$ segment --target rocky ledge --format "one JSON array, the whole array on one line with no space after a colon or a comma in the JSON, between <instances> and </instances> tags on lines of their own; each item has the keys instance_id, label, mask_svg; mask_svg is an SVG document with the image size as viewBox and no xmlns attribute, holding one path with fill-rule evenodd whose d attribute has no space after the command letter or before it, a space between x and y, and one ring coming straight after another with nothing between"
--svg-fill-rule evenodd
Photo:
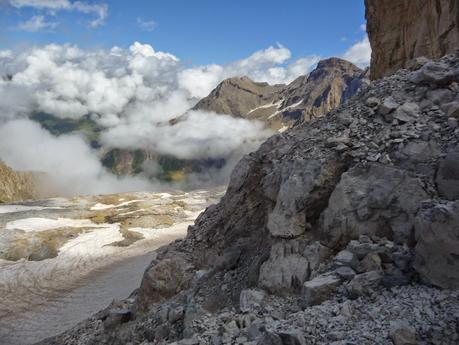
<instances>
[{"instance_id":1,"label":"rocky ledge","mask_svg":"<svg viewBox=\"0 0 459 345\"><path fill-rule=\"evenodd\" d=\"M235 168L226 194L219 203L208 208L189 229L186 239L162 248L146 271L140 288L130 299L115 303L78 327L44 344L289 344L457 344L459 317L459 145L459 52L436 61L418 61L411 70L402 70L392 76L375 82L328 115L269 138L256 152L244 157Z\"/></svg>"}]
</instances>

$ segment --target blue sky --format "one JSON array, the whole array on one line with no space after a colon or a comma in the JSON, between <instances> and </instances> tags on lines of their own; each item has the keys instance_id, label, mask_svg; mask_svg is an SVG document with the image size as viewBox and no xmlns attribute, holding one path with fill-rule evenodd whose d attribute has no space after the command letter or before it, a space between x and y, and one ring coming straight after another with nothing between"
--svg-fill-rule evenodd
<instances>
[{"instance_id":1,"label":"blue sky","mask_svg":"<svg viewBox=\"0 0 459 345\"><path fill-rule=\"evenodd\" d=\"M80 1L78 6L73 0L0 0L0 50L19 46L71 43L84 48L97 47L109 48L114 46L127 47L135 41L152 45L155 49L172 53L180 58L185 64L196 65L214 63L223 64L243 58L258 50L280 43L291 51L293 59L308 55L338 56L365 36L361 26L365 22L363 0L287 0L281 1L263 0L161 0L142 0Z\"/></svg>"}]
</instances>

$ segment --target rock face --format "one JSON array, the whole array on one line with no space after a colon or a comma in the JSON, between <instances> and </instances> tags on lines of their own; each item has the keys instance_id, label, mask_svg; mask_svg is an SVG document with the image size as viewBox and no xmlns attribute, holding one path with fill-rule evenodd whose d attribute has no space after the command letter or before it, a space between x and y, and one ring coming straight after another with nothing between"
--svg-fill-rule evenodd
<instances>
[{"instance_id":1,"label":"rock face","mask_svg":"<svg viewBox=\"0 0 459 345\"><path fill-rule=\"evenodd\" d=\"M229 114L235 117L246 117L254 109L272 103L276 99L277 95L285 89L285 85L270 85L267 83L258 83L253 81L247 77L236 77L227 79L220 83L209 95L198 102L194 108L196 110L206 110L215 112L221 114Z\"/></svg>"},{"instance_id":2,"label":"rock face","mask_svg":"<svg viewBox=\"0 0 459 345\"><path fill-rule=\"evenodd\" d=\"M377 79L390 74L401 68L406 68L416 62L412 60L418 57L439 58L459 48L459 3L455 0L365 0L368 33L372 49L372 58L370 72L371 79Z\"/></svg>"},{"instance_id":3,"label":"rock face","mask_svg":"<svg viewBox=\"0 0 459 345\"><path fill-rule=\"evenodd\" d=\"M323 236L332 247L338 245L340 240L346 241L350 238L357 238L361 235L375 236L392 238L399 243L413 243L413 233L414 217L421 201L429 198L424 189L421 181L404 170L394 167L371 163L368 168L356 167L343 174L340 182L336 187L329 200L329 206L323 214Z\"/></svg>"},{"instance_id":4,"label":"rock face","mask_svg":"<svg viewBox=\"0 0 459 345\"><path fill-rule=\"evenodd\" d=\"M151 263L151 267L147 268L140 288L140 292L138 296L138 305L140 309L144 309L154 303L160 302L169 298L175 295L182 290L189 288L194 272L192 264L187 261L185 256L176 255L169 258L165 258L160 261Z\"/></svg>"},{"instance_id":5,"label":"rock face","mask_svg":"<svg viewBox=\"0 0 459 345\"><path fill-rule=\"evenodd\" d=\"M316 117L324 115L329 111L335 108L354 95L366 82L366 73L350 62L336 58L330 58L319 62L316 68L308 75L299 77L288 85L269 85L265 83L256 83L246 77L227 79L220 84L206 97L199 102L193 109L198 110L205 110L244 118L265 121L272 129L278 129L296 123L306 122Z\"/></svg>"},{"instance_id":6,"label":"rock face","mask_svg":"<svg viewBox=\"0 0 459 345\"><path fill-rule=\"evenodd\" d=\"M459 53L429 63L417 71L402 70L392 76L377 81L328 114L271 137L257 151L245 156L234 169L226 194L218 204L208 207L189 229L187 237L162 249L146 273L133 306L133 320L120 325L113 331L101 328L98 319L58 339L54 343L78 344L169 343L214 343L223 344L261 342L301 343L301 339L321 339L317 344L327 344L337 340L365 343L370 339L387 338L391 330L388 321L400 319L400 302L404 305L404 320L416 325L416 337L428 343L432 340L449 345L457 343L457 293L442 291L450 312L445 313L432 306L425 313L431 321L419 325L419 309L411 296L418 296L418 274L423 281L441 287L459 289L458 272L459 261L457 237L459 211L455 194L447 194L437 181L439 168L444 178L454 180L454 166L444 163L459 144L459 130L450 123L448 111L438 100L443 92L452 103L459 100L459 75L454 72L459 64ZM348 324L342 318L353 319L352 306L367 300L372 309L370 314L385 318L362 331L359 319L342 334L330 334L330 328L321 328L321 334L315 333L310 320L320 319L320 310L331 310L323 323ZM249 311L237 316L230 310L248 299L247 289L268 292L261 304L270 319L261 327L259 317ZM183 316L173 322L167 317L178 305L184 309ZM382 311L395 300L399 307L389 315ZM438 296L435 289L426 288L426 296ZM399 332L394 330L393 339L401 339ZM300 311L301 307L320 304ZM384 288L392 288L394 292L384 292ZM400 286L412 284L404 290Z\"/></svg>"},{"instance_id":7,"label":"rock face","mask_svg":"<svg viewBox=\"0 0 459 345\"><path fill-rule=\"evenodd\" d=\"M445 288L459 288L459 201L453 202L435 203L424 208L419 214L416 219L416 240L417 238L415 267L423 279L428 283Z\"/></svg>"},{"instance_id":8,"label":"rock face","mask_svg":"<svg viewBox=\"0 0 459 345\"><path fill-rule=\"evenodd\" d=\"M27 172L17 172L13 170L1 161L0 162L0 203L4 203L37 198L39 193L38 186L38 174L35 174Z\"/></svg>"}]
</instances>

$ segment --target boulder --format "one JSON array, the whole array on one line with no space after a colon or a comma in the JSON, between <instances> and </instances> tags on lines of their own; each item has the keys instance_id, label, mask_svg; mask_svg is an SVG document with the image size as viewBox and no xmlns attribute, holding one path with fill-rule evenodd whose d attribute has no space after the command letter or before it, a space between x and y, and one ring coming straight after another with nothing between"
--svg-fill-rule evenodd
<instances>
[{"instance_id":1,"label":"boulder","mask_svg":"<svg viewBox=\"0 0 459 345\"><path fill-rule=\"evenodd\" d=\"M434 103L434 104L439 105L452 101L454 94L451 90L444 88L439 88L441 89L437 89L429 90L427 93L427 98Z\"/></svg>"},{"instance_id":2,"label":"boulder","mask_svg":"<svg viewBox=\"0 0 459 345\"><path fill-rule=\"evenodd\" d=\"M399 320L391 323L390 328L390 337L394 345L417 345L415 329L404 322Z\"/></svg>"},{"instance_id":3,"label":"boulder","mask_svg":"<svg viewBox=\"0 0 459 345\"><path fill-rule=\"evenodd\" d=\"M306 345L306 342L304 337L301 331L288 331L290 332L285 332L279 333L283 345Z\"/></svg>"},{"instance_id":4,"label":"boulder","mask_svg":"<svg viewBox=\"0 0 459 345\"><path fill-rule=\"evenodd\" d=\"M273 212L269 213L267 227L272 236L283 238L291 238L299 236L306 231L306 222L307 222L305 210L306 205L309 194L314 188L319 179L322 170L320 162L316 161L305 162L302 159L283 166L281 176L282 180Z\"/></svg>"},{"instance_id":5,"label":"boulder","mask_svg":"<svg viewBox=\"0 0 459 345\"><path fill-rule=\"evenodd\" d=\"M367 254L363 260L361 262L361 266L363 270L363 271L367 272L372 271L382 270L382 265L381 267L382 262L380 256L376 253L372 252L372 253Z\"/></svg>"},{"instance_id":6,"label":"boulder","mask_svg":"<svg viewBox=\"0 0 459 345\"><path fill-rule=\"evenodd\" d=\"M385 98L383 102L379 107L378 110L381 115L385 116L391 113L396 110L399 106L399 104L395 101L393 97L390 96L390 97Z\"/></svg>"},{"instance_id":7,"label":"boulder","mask_svg":"<svg viewBox=\"0 0 459 345\"><path fill-rule=\"evenodd\" d=\"M343 267L339 267L335 270L335 274L344 280L350 280L354 278L356 274L356 273L351 267L345 266L341 266Z\"/></svg>"},{"instance_id":8,"label":"boulder","mask_svg":"<svg viewBox=\"0 0 459 345\"><path fill-rule=\"evenodd\" d=\"M377 107L381 103L379 99L374 97L369 97L365 102L365 104L369 107L373 107L371 108Z\"/></svg>"},{"instance_id":9,"label":"boulder","mask_svg":"<svg viewBox=\"0 0 459 345\"><path fill-rule=\"evenodd\" d=\"M366 255L372 251L372 244L370 243L362 243L362 241L358 240L351 240L347 246L346 248L350 251L356 255L359 260L363 259Z\"/></svg>"},{"instance_id":10,"label":"boulder","mask_svg":"<svg viewBox=\"0 0 459 345\"><path fill-rule=\"evenodd\" d=\"M247 289L243 289L240 294L240 298L239 302L241 311L244 312L248 312L254 309L255 308L260 307L262 303L266 296L265 292L261 290Z\"/></svg>"},{"instance_id":11,"label":"boulder","mask_svg":"<svg viewBox=\"0 0 459 345\"><path fill-rule=\"evenodd\" d=\"M330 257L332 253L330 249L322 244L318 241L315 241L311 244L307 245L303 252L303 257L305 257L309 263L309 268L311 272L312 272L318 269L320 264L326 261Z\"/></svg>"},{"instance_id":12,"label":"boulder","mask_svg":"<svg viewBox=\"0 0 459 345\"><path fill-rule=\"evenodd\" d=\"M416 238L415 257L414 267L424 282L443 288L454 289L459 288L459 201L427 205L421 210L416 218L415 227Z\"/></svg>"},{"instance_id":13,"label":"boulder","mask_svg":"<svg viewBox=\"0 0 459 345\"><path fill-rule=\"evenodd\" d=\"M186 256L180 253L170 253L162 260L154 260L147 269L145 273L138 293L137 304L137 310L141 311L147 309L153 304L160 302L173 296L179 292L190 287L191 282L195 275L192 264L187 260Z\"/></svg>"},{"instance_id":14,"label":"boulder","mask_svg":"<svg viewBox=\"0 0 459 345\"><path fill-rule=\"evenodd\" d=\"M383 277L381 271L372 271L356 275L348 285L347 287L349 294L351 298L356 298L360 296L369 295L375 291L379 287Z\"/></svg>"},{"instance_id":15,"label":"boulder","mask_svg":"<svg viewBox=\"0 0 459 345\"><path fill-rule=\"evenodd\" d=\"M456 129L458 126L458 121L457 119L453 117L449 117L448 120L448 126L452 129Z\"/></svg>"},{"instance_id":16,"label":"boulder","mask_svg":"<svg viewBox=\"0 0 459 345\"><path fill-rule=\"evenodd\" d=\"M304 283L302 297L303 295L303 304L305 307L320 304L325 301L333 297L337 291L338 287L341 283L340 279L333 275L322 275L324 276L319 276L311 280Z\"/></svg>"},{"instance_id":17,"label":"boulder","mask_svg":"<svg viewBox=\"0 0 459 345\"><path fill-rule=\"evenodd\" d=\"M257 345L283 345L283 343L279 335L269 332L265 332L259 340L258 339Z\"/></svg>"},{"instance_id":18,"label":"boulder","mask_svg":"<svg viewBox=\"0 0 459 345\"><path fill-rule=\"evenodd\" d=\"M459 118L459 103L458 101L455 101L447 103L441 105L441 109L447 114L447 116L455 118Z\"/></svg>"},{"instance_id":19,"label":"boulder","mask_svg":"<svg viewBox=\"0 0 459 345\"><path fill-rule=\"evenodd\" d=\"M358 261L356 255L351 252L347 250L342 250L335 256L334 260L337 266L347 266L353 268L357 267Z\"/></svg>"},{"instance_id":20,"label":"boulder","mask_svg":"<svg viewBox=\"0 0 459 345\"><path fill-rule=\"evenodd\" d=\"M416 103L408 102L401 105L403 106L398 107L393 116L396 119L402 122L411 122L415 120L419 115L420 110L419 106Z\"/></svg>"},{"instance_id":21,"label":"boulder","mask_svg":"<svg viewBox=\"0 0 459 345\"><path fill-rule=\"evenodd\" d=\"M311 159L304 159L299 157L280 166L280 185L278 193L275 199L275 205L272 211L268 215L267 227L271 235L278 238L294 238L301 235L310 228L310 223L316 220L319 216L335 182L339 177L343 168L343 163L330 159L325 162L323 161ZM278 179L270 176L270 184ZM268 190L274 189L269 186Z\"/></svg>"},{"instance_id":22,"label":"boulder","mask_svg":"<svg viewBox=\"0 0 459 345\"><path fill-rule=\"evenodd\" d=\"M406 243L412 246L414 238L413 234L414 218L421 202L429 197L425 191L420 180L408 172L395 167L381 165L377 163L372 163L366 168L357 166L342 175L341 180L330 197L328 206L324 212L322 220L322 235L324 243L331 248L340 248L347 244L350 240L357 239L362 235L385 237L399 243ZM366 212L360 212L363 208Z\"/></svg>"},{"instance_id":23,"label":"boulder","mask_svg":"<svg viewBox=\"0 0 459 345\"><path fill-rule=\"evenodd\" d=\"M303 283L309 276L309 264L306 258L299 254L296 247L291 245L291 242L278 242L272 246L269 259L261 265L260 270L258 285L272 293L284 294L300 290Z\"/></svg>"},{"instance_id":24,"label":"boulder","mask_svg":"<svg viewBox=\"0 0 459 345\"><path fill-rule=\"evenodd\" d=\"M410 78L413 83L418 84L428 84L441 86L445 86L456 80L459 76L456 70L452 70L448 65L442 62L438 61L430 61L417 71L413 72Z\"/></svg>"},{"instance_id":25,"label":"boulder","mask_svg":"<svg viewBox=\"0 0 459 345\"><path fill-rule=\"evenodd\" d=\"M440 195L449 200L454 200L459 199L459 147L453 151L449 152L445 158L440 162L437 173L436 177L436 181L438 189Z\"/></svg>"}]
</instances>

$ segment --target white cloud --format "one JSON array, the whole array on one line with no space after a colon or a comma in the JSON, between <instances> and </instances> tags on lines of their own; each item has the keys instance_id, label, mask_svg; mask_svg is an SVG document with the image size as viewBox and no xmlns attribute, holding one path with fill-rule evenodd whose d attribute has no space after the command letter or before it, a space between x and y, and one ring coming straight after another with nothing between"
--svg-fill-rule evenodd
<instances>
[{"instance_id":1,"label":"white cloud","mask_svg":"<svg viewBox=\"0 0 459 345\"><path fill-rule=\"evenodd\" d=\"M58 22L49 22L45 20L44 16L40 15L36 16L34 16L27 21L18 24L17 29L31 32L46 31L50 31L56 28L59 24Z\"/></svg>"},{"instance_id":2,"label":"white cloud","mask_svg":"<svg viewBox=\"0 0 459 345\"><path fill-rule=\"evenodd\" d=\"M360 25L360 29L363 31L366 31L367 29L367 24L365 23Z\"/></svg>"},{"instance_id":3,"label":"white cloud","mask_svg":"<svg viewBox=\"0 0 459 345\"><path fill-rule=\"evenodd\" d=\"M47 172L48 182L47 191L51 193L55 192L61 195L90 194L98 194L114 192L138 190L148 190L152 188L151 182L139 177L118 178L106 171L102 166L96 155L82 139L76 135L68 135L56 137L44 130L37 124L29 120L17 119L0 125L0 157L9 165L18 170L29 170Z\"/></svg>"},{"instance_id":4,"label":"white cloud","mask_svg":"<svg viewBox=\"0 0 459 345\"><path fill-rule=\"evenodd\" d=\"M90 24L91 27L97 27L103 25L108 14L108 5L104 4L89 4L81 1L77 1L72 3L69 9L79 11L86 14L93 14L97 15L97 18L91 21Z\"/></svg>"},{"instance_id":5,"label":"white cloud","mask_svg":"<svg viewBox=\"0 0 459 345\"><path fill-rule=\"evenodd\" d=\"M13 54L11 50L0 50L0 58L10 58L14 55Z\"/></svg>"},{"instance_id":6,"label":"white cloud","mask_svg":"<svg viewBox=\"0 0 459 345\"><path fill-rule=\"evenodd\" d=\"M91 14L96 16L97 18L89 22L89 27L96 27L104 24L105 20L108 15L108 5L100 3L90 3L82 1L56 0L8 0L11 6L18 8L22 8L26 7L33 8L40 10L45 10L60 11L58 10L77 11L86 14Z\"/></svg>"},{"instance_id":7,"label":"white cloud","mask_svg":"<svg viewBox=\"0 0 459 345\"><path fill-rule=\"evenodd\" d=\"M271 133L259 123L198 111L187 112L199 98L205 96L224 79L233 76L247 75L257 81L268 81L272 83L282 83L291 81L300 75L306 74L318 60L317 56L301 58L288 64L291 54L287 48L279 46L258 51L248 57L226 65L210 65L186 68L174 54L155 50L152 46L136 42L127 49L122 48L83 50L75 46L53 44L0 54L0 124L0 159L4 159L14 167L30 170L42 170L55 178L60 187L71 179L77 178L71 169L78 163L87 173L74 169L85 177L94 192L107 191L109 184L113 184L111 192L138 185L139 181L123 182L106 173L99 163L100 152L93 151L84 140L75 135L62 135L57 138L25 119L31 112L44 112L63 118L78 119L89 115L102 129L100 135L104 148L144 149L160 154L165 154L185 159L206 159L223 158L230 163L228 169L244 154L254 149ZM86 191L85 187L76 182L74 192ZM169 121L178 117L179 121L173 125ZM41 146L43 152L33 154Z\"/></svg>"},{"instance_id":8,"label":"white cloud","mask_svg":"<svg viewBox=\"0 0 459 345\"><path fill-rule=\"evenodd\" d=\"M229 116L201 111L190 111L175 124L171 126L166 123L142 122L130 122L110 129L103 134L102 142L111 147L115 142L118 147L132 149L147 147L154 148L156 152L173 156L184 159L199 159L229 157L238 151L244 153L255 149L271 132L264 128L263 124L259 122L236 119ZM125 135L130 132L130 136Z\"/></svg>"},{"instance_id":9,"label":"white cloud","mask_svg":"<svg viewBox=\"0 0 459 345\"><path fill-rule=\"evenodd\" d=\"M12 6L16 7L17 8L28 7L32 7L42 9L46 8L47 9L55 9L64 8L70 6L70 4L68 0L9 0Z\"/></svg>"},{"instance_id":10,"label":"white cloud","mask_svg":"<svg viewBox=\"0 0 459 345\"><path fill-rule=\"evenodd\" d=\"M141 30L150 32L155 30L155 29L157 26L156 22L153 20L143 20L141 17L137 18L137 25Z\"/></svg>"},{"instance_id":11,"label":"white cloud","mask_svg":"<svg viewBox=\"0 0 459 345\"><path fill-rule=\"evenodd\" d=\"M353 63L362 68L366 67L370 64L371 56L371 48L369 40L366 34L364 38L353 45L343 54L343 58Z\"/></svg>"},{"instance_id":12,"label":"white cloud","mask_svg":"<svg viewBox=\"0 0 459 345\"><path fill-rule=\"evenodd\" d=\"M272 84L289 83L297 77L308 73L311 69L319 60L319 56L311 56L299 59L286 66L285 62L291 58L291 52L286 48L279 44L278 47L270 47L264 50L258 51L246 58L229 64L225 66L215 65L200 66L184 70L179 75L179 85L187 90L195 97L201 98L206 96L216 85L220 81L227 78L238 76L247 76L256 81L265 82Z\"/></svg>"}]
</instances>

